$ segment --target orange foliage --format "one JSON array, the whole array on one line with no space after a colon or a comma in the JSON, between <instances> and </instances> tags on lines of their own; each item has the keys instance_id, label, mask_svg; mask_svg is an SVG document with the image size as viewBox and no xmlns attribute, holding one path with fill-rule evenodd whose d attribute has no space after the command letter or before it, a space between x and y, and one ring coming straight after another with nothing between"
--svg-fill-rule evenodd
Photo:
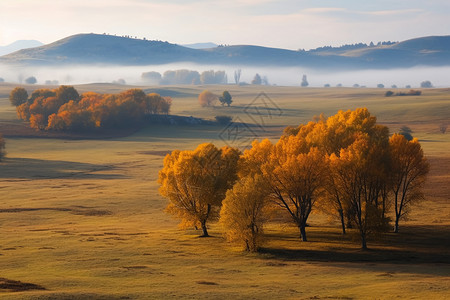
<instances>
[{"instance_id":1,"label":"orange foliage","mask_svg":"<svg viewBox=\"0 0 450 300\"><path fill-rule=\"evenodd\" d=\"M158 94L145 94L141 89L132 89L116 94L100 94L92 92L87 92L80 96L74 88L69 86L62 86L55 90L41 89L34 91L28 102L24 103L17 107L17 113L19 118L30 122L30 126L37 129L54 130L85 130L95 128L116 128L135 125L143 121L146 115L153 114L169 114L172 99L159 96Z\"/></svg>"}]
</instances>

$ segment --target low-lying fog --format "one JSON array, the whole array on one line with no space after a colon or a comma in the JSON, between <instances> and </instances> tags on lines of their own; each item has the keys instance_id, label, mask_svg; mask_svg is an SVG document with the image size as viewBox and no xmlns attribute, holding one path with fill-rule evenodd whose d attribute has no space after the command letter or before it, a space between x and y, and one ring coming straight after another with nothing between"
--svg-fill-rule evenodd
<instances>
[{"instance_id":1,"label":"low-lying fog","mask_svg":"<svg viewBox=\"0 0 450 300\"><path fill-rule=\"evenodd\" d=\"M405 69L353 71L336 71L314 70L296 67L266 67L235 67L215 65L210 66L180 63L176 64L145 66L84 66L62 67L42 67L14 68L10 66L0 65L0 76L5 82L24 83L26 79L32 76L37 79L37 84L71 84L124 82L131 85L151 85L156 83L143 80L141 76L143 72L157 71L162 74L168 70L174 70L185 69L197 71L201 73L208 70L225 71L228 78L228 83L235 84L234 75L236 70L241 69L240 83L251 83L257 72L262 78L266 77L270 85L300 86L303 75L307 75L307 80L310 87L322 87L326 84L333 87L339 84L345 87L351 87L355 85L362 87L375 87L379 84L383 84L386 88L390 88L394 85L399 88L403 88L408 85L412 88L419 87L421 82L430 81L434 87L450 87L450 67L417 67Z\"/></svg>"}]
</instances>

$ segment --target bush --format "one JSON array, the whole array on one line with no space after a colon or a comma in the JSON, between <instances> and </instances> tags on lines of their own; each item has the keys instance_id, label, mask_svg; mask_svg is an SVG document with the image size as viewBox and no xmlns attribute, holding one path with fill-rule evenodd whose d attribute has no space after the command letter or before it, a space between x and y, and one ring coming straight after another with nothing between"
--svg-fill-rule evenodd
<instances>
[{"instance_id":1,"label":"bush","mask_svg":"<svg viewBox=\"0 0 450 300\"><path fill-rule=\"evenodd\" d=\"M385 87L384 84L377 84L377 88L384 88Z\"/></svg>"},{"instance_id":2,"label":"bush","mask_svg":"<svg viewBox=\"0 0 450 300\"><path fill-rule=\"evenodd\" d=\"M389 91L388 91L385 93L385 97L389 97L395 94L393 93L395 92Z\"/></svg>"},{"instance_id":3,"label":"bush","mask_svg":"<svg viewBox=\"0 0 450 300\"><path fill-rule=\"evenodd\" d=\"M221 115L220 116L216 116L215 118L218 123L222 125L226 125L230 123L231 123L232 119L232 117L231 116Z\"/></svg>"}]
</instances>

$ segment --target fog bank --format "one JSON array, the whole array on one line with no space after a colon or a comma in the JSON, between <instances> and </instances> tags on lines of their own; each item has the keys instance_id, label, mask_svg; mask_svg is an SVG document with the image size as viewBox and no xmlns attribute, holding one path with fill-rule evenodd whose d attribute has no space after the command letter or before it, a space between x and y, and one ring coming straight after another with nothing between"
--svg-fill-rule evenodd
<instances>
[{"instance_id":1,"label":"fog bank","mask_svg":"<svg viewBox=\"0 0 450 300\"><path fill-rule=\"evenodd\" d=\"M33 76L37 79L37 84L43 84L50 82L61 84L72 84L125 82L126 84L139 85L153 85L157 83L145 81L141 78L142 73L153 71L163 74L166 70L176 70L183 69L194 70L200 72L211 70L224 70L228 78L228 83L235 84L234 75L236 70L241 69L240 83L251 83L256 73L267 78L270 85L299 86L303 75L307 75L308 82L310 87L323 87L326 83L332 87L340 84L347 87L351 87L356 84L363 87L375 87L379 84L383 84L387 89L394 85L400 88L410 85L412 89L419 87L421 82L428 80L436 87L450 87L450 67L417 67L405 69L379 70L342 71L330 70L314 70L296 67L289 68L285 67L253 67L243 66L199 65L188 63L145 66L86 66L42 67L13 67L5 65L0 65L0 78L7 82L18 83L24 83L26 78Z\"/></svg>"}]
</instances>

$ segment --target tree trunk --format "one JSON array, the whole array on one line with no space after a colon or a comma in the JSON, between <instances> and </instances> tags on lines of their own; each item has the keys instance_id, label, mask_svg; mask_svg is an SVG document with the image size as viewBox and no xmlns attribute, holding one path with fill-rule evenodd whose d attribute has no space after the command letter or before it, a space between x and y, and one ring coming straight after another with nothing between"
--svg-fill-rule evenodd
<instances>
[{"instance_id":1,"label":"tree trunk","mask_svg":"<svg viewBox=\"0 0 450 300\"><path fill-rule=\"evenodd\" d=\"M367 250L366 237L365 233L363 232L361 232L361 245L363 250Z\"/></svg>"},{"instance_id":2,"label":"tree trunk","mask_svg":"<svg viewBox=\"0 0 450 300\"><path fill-rule=\"evenodd\" d=\"M201 221L201 226L203 233L202 237L209 237L208 230L207 232L206 222L209 216L209 214L211 210L211 204L207 204L207 210L206 217L202 220Z\"/></svg>"},{"instance_id":3,"label":"tree trunk","mask_svg":"<svg viewBox=\"0 0 450 300\"><path fill-rule=\"evenodd\" d=\"M399 219L396 215L396 218L394 228L394 233L398 233L399 229Z\"/></svg>"},{"instance_id":4,"label":"tree trunk","mask_svg":"<svg viewBox=\"0 0 450 300\"><path fill-rule=\"evenodd\" d=\"M202 237L209 237L209 236L206 225L206 220L205 220L201 222L201 226L203 233Z\"/></svg>"},{"instance_id":5,"label":"tree trunk","mask_svg":"<svg viewBox=\"0 0 450 300\"><path fill-rule=\"evenodd\" d=\"M307 241L306 232L306 230L304 225L300 225L299 227L300 233L300 237L302 241Z\"/></svg>"},{"instance_id":6,"label":"tree trunk","mask_svg":"<svg viewBox=\"0 0 450 300\"><path fill-rule=\"evenodd\" d=\"M340 208L339 213L341 222L342 230L342 234L345 235L346 233L345 223L343 210L341 209Z\"/></svg>"}]
</instances>

